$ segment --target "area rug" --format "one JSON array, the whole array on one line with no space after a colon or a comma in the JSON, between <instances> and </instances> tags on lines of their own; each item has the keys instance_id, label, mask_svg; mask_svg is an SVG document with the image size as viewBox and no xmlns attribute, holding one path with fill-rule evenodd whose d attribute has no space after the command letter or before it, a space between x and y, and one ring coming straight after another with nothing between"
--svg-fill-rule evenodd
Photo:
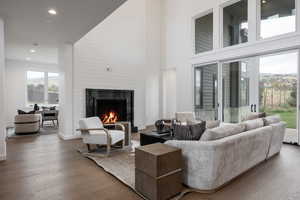
<instances>
[{"instance_id":1,"label":"area rug","mask_svg":"<svg viewBox=\"0 0 300 200\"><path fill-rule=\"evenodd\" d=\"M105 153L106 152L100 150L96 152L92 153L88 153L86 149L87 148L78 149L78 151L84 156L90 159L96 163L96 164L115 177L120 181L131 189L141 197L146 200L148 199L135 190L135 159L134 148L131 150L123 151L125 150L113 150L110 155L109 157L104 157ZM174 200L179 200L185 195L192 192L198 192L195 190L186 188L182 193L171 199ZM200 200L209 200L206 198L197 198ZM133 146L137 146L135 144L135 142Z\"/></svg>"}]
</instances>

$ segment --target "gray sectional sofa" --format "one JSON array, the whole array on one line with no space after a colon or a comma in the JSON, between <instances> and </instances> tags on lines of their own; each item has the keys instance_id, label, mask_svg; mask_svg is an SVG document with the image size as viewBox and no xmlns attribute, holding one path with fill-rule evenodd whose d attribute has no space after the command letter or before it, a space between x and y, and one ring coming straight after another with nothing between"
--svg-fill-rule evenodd
<instances>
[{"instance_id":1,"label":"gray sectional sofa","mask_svg":"<svg viewBox=\"0 0 300 200\"><path fill-rule=\"evenodd\" d=\"M268 117L264 119L258 119L246 121L240 124L224 125L220 127L208 130L204 134L199 141L177 141L175 140L167 141L166 144L183 149L182 150L184 161L184 183L189 187L208 192L212 192L220 188L233 179L250 169L280 152L285 133L286 123L280 121L280 118L276 117Z\"/></svg>"}]
</instances>

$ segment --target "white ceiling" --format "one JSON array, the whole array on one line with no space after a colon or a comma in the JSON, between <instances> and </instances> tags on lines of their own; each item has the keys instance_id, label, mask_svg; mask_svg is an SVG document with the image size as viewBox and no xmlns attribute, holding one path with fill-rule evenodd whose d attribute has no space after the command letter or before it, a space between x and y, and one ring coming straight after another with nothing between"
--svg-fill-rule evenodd
<instances>
[{"instance_id":1,"label":"white ceiling","mask_svg":"<svg viewBox=\"0 0 300 200\"><path fill-rule=\"evenodd\" d=\"M25 60L28 56L34 62L57 63L57 49L60 44L69 43L75 43L91 29L102 21L123 3L127 0L0 0L0 17L4 19L5 25L6 57L9 59ZM55 16L48 15L48 10L52 8L59 13ZM30 49L35 49L37 53L30 53ZM39 43L37 47L32 46L35 43Z\"/></svg>"}]
</instances>

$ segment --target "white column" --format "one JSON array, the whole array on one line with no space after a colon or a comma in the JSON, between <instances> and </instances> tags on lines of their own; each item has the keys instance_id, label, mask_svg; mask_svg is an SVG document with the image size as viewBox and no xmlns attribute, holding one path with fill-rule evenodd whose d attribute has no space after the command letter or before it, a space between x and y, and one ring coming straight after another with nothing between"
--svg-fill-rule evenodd
<instances>
[{"instance_id":1,"label":"white column","mask_svg":"<svg viewBox=\"0 0 300 200\"><path fill-rule=\"evenodd\" d=\"M4 45L4 23L2 19L0 17L0 160L5 160L6 158L6 136L5 117L5 109L4 94L5 86L4 88L5 80L4 82L5 74L5 55L4 50L5 52Z\"/></svg>"},{"instance_id":2,"label":"white column","mask_svg":"<svg viewBox=\"0 0 300 200\"><path fill-rule=\"evenodd\" d=\"M74 139L75 132L73 128L73 72L73 45L71 44L65 44L61 46L60 47L58 53L58 57L60 73L60 107L59 122L60 120L59 136L63 139L67 140L70 139Z\"/></svg>"},{"instance_id":3,"label":"white column","mask_svg":"<svg viewBox=\"0 0 300 200\"><path fill-rule=\"evenodd\" d=\"M146 31L145 30L146 38L146 59L147 71L145 74L145 125L150 125L160 118L160 114L159 110L160 106L160 100L159 96L160 88L160 77L161 55L161 0L147 0L146 3L146 27L145 25Z\"/></svg>"}]
</instances>

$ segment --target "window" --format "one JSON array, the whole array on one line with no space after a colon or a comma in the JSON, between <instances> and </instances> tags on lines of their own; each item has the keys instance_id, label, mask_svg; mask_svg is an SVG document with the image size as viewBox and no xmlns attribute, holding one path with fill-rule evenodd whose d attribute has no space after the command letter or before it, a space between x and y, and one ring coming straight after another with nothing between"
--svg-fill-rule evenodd
<instances>
[{"instance_id":1,"label":"window","mask_svg":"<svg viewBox=\"0 0 300 200\"><path fill-rule=\"evenodd\" d=\"M223 46L225 47L234 45L242 43L248 42L248 0L242 0L238 2L229 6L224 7L223 12Z\"/></svg>"},{"instance_id":2,"label":"window","mask_svg":"<svg viewBox=\"0 0 300 200\"><path fill-rule=\"evenodd\" d=\"M27 71L27 104L29 105L38 104L42 104L46 105L48 104L53 105L57 105L59 102L59 74L57 73L29 71Z\"/></svg>"},{"instance_id":3,"label":"window","mask_svg":"<svg viewBox=\"0 0 300 200\"><path fill-rule=\"evenodd\" d=\"M261 14L260 37L262 38L266 38L296 31L296 15L295 0L261 0Z\"/></svg>"},{"instance_id":4,"label":"window","mask_svg":"<svg viewBox=\"0 0 300 200\"><path fill-rule=\"evenodd\" d=\"M212 50L213 48L213 13L211 13L209 14L196 19L195 22L195 52L196 54Z\"/></svg>"}]
</instances>

